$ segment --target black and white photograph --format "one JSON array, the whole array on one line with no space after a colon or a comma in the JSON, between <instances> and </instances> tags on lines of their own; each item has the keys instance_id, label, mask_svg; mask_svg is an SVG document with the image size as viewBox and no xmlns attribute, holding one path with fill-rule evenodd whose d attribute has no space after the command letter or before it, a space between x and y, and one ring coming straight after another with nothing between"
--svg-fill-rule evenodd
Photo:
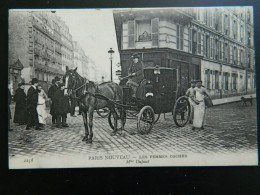
<instances>
[{"instance_id":1,"label":"black and white photograph","mask_svg":"<svg viewBox=\"0 0 260 195\"><path fill-rule=\"evenodd\" d=\"M253 6L234 6L232 7L183 7L92 9L9 9L8 28L8 100L9 106L8 145L9 169L50 168L132 167L219 166L258 165L255 53Z\"/></svg>"}]
</instances>

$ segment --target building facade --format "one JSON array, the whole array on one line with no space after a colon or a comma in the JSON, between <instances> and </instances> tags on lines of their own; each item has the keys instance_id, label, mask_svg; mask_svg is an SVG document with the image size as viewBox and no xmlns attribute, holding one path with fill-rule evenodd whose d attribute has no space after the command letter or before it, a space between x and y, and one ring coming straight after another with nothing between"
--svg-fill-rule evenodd
<instances>
[{"instance_id":1,"label":"building facade","mask_svg":"<svg viewBox=\"0 0 260 195\"><path fill-rule=\"evenodd\" d=\"M94 62L85 54L85 52L76 41L73 41L74 62L74 68L78 67L77 68L77 72L82 76L92 81L96 81L98 79L96 78L97 72L96 67Z\"/></svg>"},{"instance_id":2,"label":"building facade","mask_svg":"<svg viewBox=\"0 0 260 195\"><path fill-rule=\"evenodd\" d=\"M220 98L224 96L250 92L254 90L254 57L253 34L252 7L246 7L244 8L208 8L156 9L139 9L114 11L114 17L119 51L121 60L122 76L126 76L131 62L131 55L134 53L139 53L143 62L145 67L158 65L177 69L177 79L180 95L189 87L189 84L192 79L201 79L206 88L209 90L213 98Z\"/></svg>"},{"instance_id":3,"label":"building facade","mask_svg":"<svg viewBox=\"0 0 260 195\"><path fill-rule=\"evenodd\" d=\"M38 78L40 83L46 92L51 83L52 79L56 76L60 77L64 75L64 70L66 65L73 66L72 38L69 33L67 25L58 17L53 13L48 11L44 12L36 11L9 11L9 66L13 64L19 60L23 67L21 73L21 77L26 83L30 82L32 78ZM9 79L13 79L10 76Z\"/></svg>"}]
</instances>

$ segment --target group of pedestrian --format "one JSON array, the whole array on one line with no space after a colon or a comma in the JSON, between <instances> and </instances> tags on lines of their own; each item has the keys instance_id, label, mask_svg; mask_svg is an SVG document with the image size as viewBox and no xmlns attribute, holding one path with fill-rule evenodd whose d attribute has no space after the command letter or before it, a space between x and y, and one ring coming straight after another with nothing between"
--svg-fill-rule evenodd
<instances>
[{"instance_id":1,"label":"group of pedestrian","mask_svg":"<svg viewBox=\"0 0 260 195\"><path fill-rule=\"evenodd\" d=\"M54 82L54 83L50 88L48 94L48 96L51 100L50 114L52 115L52 124L56 124L56 127L59 128L64 127L68 127L68 125L66 121L67 119L67 113L71 112L70 111L70 108L69 97L64 95L64 91L65 87L64 83L58 82L61 80L57 77L55 77Z\"/></svg>"},{"instance_id":2,"label":"group of pedestrian","mask_svg":"<svg viewBox=\"0 0 260 195\"><path fill-rule=\"evenodd\" d=\"M56 127L60 128L64 127L68 127L67 120L67 113L70 113L72 109L69 102L69 97L64 95L64 91L65 87L64 83L61 83L59 78L56 76L53 80L53 84L50 88L48 92L48 97L42 88L39 84L38 79L34 78L32 79L31 84L26 95L25 88L25 83L18 83L18 89L16 89L13 100L16 102L14 117L13 122L19 125L26 125L26 130L31 130L29 129L35 128L35 130L43 130L46 124L46 120L48 116L46 109L46 102L50 101L51 106L50 107L50 113L52 116L52 124L56 125ZM11 95L10 90L8 90L9 94L9 106L11 103ZM11 119L11 112L9 107L9 119ZM75 104L74 107L74 114L75 112Z\"/></svg>"},{"instance_id":3,"label":"group of pedestrian","mask_svg":"<svg viewBox=\"0 0 260 195\"><path fill-rule=\"evenodd\" d=\"M204 130L205 115L206 107L205 102L205 98L210 98L208 91L202 86L202 81L200 80L196 80L191 82L191 87L187 90L186 95L187 96L188 96L191 108L190 121L193 125L192 130L194 130L197 128Z\"/></svg>"}]
</instances>

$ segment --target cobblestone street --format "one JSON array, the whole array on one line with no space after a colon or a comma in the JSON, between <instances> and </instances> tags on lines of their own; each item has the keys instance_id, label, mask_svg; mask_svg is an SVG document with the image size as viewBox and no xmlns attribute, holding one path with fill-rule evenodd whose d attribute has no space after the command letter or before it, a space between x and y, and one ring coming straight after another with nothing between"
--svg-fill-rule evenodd
<instances>
[{"instance_id":1,"label":"cobblestone street","mask_svg":"<svg viewBox=\"0 0 260 195\"><path fill-rule=\"evenodd\" d=\"M125 136L110 136L111 131L106 118L100 118L95 112L94 123L94 138L92 144L88 144L82 141L84 133L83 121L81 116L73 117L68 117L69 128L58 129L49 124L51 123L49 116L45 130L40 131L34 130L27 131L24 126L20 126L10 125L15 129L9 132L9 156L13 158L17 157L30 156L34 157L47 155L60 156L71 154L95 155L110 154L169 154L173 152L186 153L184 152L209 154L216 153L221 153L255 151L257 150L256 135L256 114L255 101L253 106L243 106L240 102L217 106L207 109L206 125L204 130L191 130L191 125L189 124L184 127L179 128L175 125L171 115L167 114L165 120L162 115L160 119L155 125L150 134L146 135L137 134L136 119L128 119L125 127L126 131Z\"/></svg>"}]
</instances>

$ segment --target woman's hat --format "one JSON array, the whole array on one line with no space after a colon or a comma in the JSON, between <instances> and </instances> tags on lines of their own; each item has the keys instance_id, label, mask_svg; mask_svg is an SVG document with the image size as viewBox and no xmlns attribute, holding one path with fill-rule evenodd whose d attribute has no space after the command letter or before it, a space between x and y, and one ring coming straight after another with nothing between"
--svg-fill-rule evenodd
<instances>
[{"instance_id":1,"label":"woman's hat","mask_svg":"<svg viewBox=\"0 0 260 195\"><path fill-rule=\"evenodd\" d=\"M32 85L36 83L38 83L38 79L37 78L33 78L31 82L32 84Z\"/></svg>"}]
</instances>

